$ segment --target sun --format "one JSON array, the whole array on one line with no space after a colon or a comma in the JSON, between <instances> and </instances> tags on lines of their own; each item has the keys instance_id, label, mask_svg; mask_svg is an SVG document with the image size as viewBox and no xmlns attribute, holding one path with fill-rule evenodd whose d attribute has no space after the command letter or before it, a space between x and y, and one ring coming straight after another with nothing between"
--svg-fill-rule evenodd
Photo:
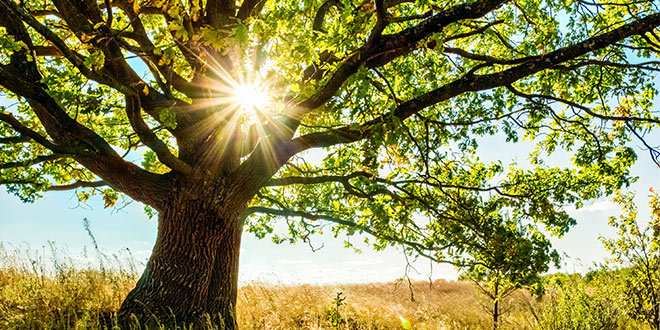
<instances>
[{"instance_id":1,"label":"sun","mask_svg":"<svg viewBox=\"0 0 660 330\"><path fill-rule=\"evenodd\" d=\"M237 84L233 89L232 93L236 103L238 104L243 112L247 114L255 114L263 110L271 103L271 99L268 93L263 86L253 83L244 83L242 84Z\"/></svg>"}]
</instances>

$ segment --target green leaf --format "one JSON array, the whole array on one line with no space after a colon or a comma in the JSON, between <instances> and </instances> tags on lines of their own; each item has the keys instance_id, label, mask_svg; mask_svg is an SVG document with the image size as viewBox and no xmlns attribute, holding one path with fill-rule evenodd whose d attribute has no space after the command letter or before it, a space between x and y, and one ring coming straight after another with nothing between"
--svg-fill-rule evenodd
<instances>
[{"instance_id":1,"label":"green leaf","mask_svg":"<svg viewBox=\"0 0 660 330\"><path fill-rule=\"evenodd\" d=\"M176 128L177 126L177 122L176 115L173 109L171 108L164 108L160 110L159 115L159 121L165 126L169 128Z\"/></svg>"}]
</instances>

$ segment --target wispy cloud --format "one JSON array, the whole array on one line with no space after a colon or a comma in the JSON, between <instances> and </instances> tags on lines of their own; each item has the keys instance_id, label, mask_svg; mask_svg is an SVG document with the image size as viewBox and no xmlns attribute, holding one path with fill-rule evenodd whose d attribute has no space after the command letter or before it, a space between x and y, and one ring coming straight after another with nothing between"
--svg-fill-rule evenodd
<instances>
[{"instance_id":1,"label":"wispy cloud","mask_svg":"<svg viewBox=\"0 0 660 330\"><path fill-rule=\"evenodd\" d=\"M134 240L130 243L129 244L137 246L144 246L146 247L151 246L154 244L149 242L137 240Z\"/></svg>"},{"instance_id":2,"label":"wispy cloud","mask_svg":"<svg viewBox=\"0 0 660 330\"><path fill-rule=\"evenodd\" d=\"M143 250L139 250L133 251L133 254L136 255L145 256L149 256L151 254L152 250L145 249Z\"/></svg>"},{"instance_id":3,"label":"wispy cloud","mask_svg":"<svg viewBox=\"0 0 660 330\"><path fill-rule=\"evenodd\" d=\"M380 259L366 259L364 260L358 260L346 261L342 262L342 265L361 266L374 265L378 264L382 264L384 261Z\"/></svg>"},{"instance_id":4,"label":"wispy cloud","mask_svg":"<svg viewBox=\"0 0 660 330\"><path fill-rule=\"evenodd\" d=\"M567 212L579 213L598 212L613 212L620 211L621 207L615 203L611 201L598 201L590 205L586 205L579 209L576 209L574 206L564 207Z\"/></svg>"},{"instance_id":5,"label":"wispy cloud","mask_svg":"<svg viewBox=\"0 0 660 330\"><path fill-rule=\"evenodd\" d=\"M277 262L279 264L295 265L300 264L309 264L313 263L313 261L308 259L302 259L298 260L292 259L278 259Z\"/></svg>"}]
</instances>

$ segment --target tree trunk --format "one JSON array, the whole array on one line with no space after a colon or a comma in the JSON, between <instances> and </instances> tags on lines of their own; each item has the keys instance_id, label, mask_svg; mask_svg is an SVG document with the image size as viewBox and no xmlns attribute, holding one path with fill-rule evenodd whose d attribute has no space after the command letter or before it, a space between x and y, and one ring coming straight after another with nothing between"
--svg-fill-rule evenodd
<instances>
[{"instance_id":1,"label":"tree trunk","mask_svg":"<svg viewBox=\"0 0 660 330\"><path fill-rule=\"evenodd\" d=\"M496 330L498 329L499 315L499 303L500 297L499 290L500 282L499 278L498 278L495 283L494 292L494 297L495 297L493 309L493 329Z\"/></svg>"},{"instance_id":2,"label":"tree trunk","mask_svg":"<svg viewBox=\"0 0 660 330\"><path fill-rule=\"evenodd\" d=\"M494 303L493 316L493 329L496 330L498 329L499 307L499 299L496 299Z\"/></svg>"},{"instance_id":3,"label":"tree trunk","mask_svg":"<svg viewBox=\"0 0 660 330\"><path fill-rule=\"evenodd\" d=\"M137 322L148 328L159 324L171 327L194 324L196 329L201 328L237 329L235 308L237 295L239 250L243 223L239 216L242 206L231 203L232 197L217 198L217 189L192 188L193 191L177 192L164 209L159 212L158 236L151 256L141 277L120 308L118 317L121 325L129 328ZM231 196L231 191L224 190L225 196Z\"/></svg>"}]
</instances>

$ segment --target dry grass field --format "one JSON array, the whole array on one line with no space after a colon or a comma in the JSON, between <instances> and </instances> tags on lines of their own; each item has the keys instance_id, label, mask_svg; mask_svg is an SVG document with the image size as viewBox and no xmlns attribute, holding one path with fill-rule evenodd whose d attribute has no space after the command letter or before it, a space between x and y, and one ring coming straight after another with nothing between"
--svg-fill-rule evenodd
<instances>
[{"instance_id":1,"label":"dry grass field","mask_svg":"<svg viewBox=\"0 0 660 330\"><path fill-rule=\"evenodd\" d=\"M413 302L408 282L338 285L283 285L254 282L240 287L237 310L239 323L242 329L401 329L409 324L411 329L491 329L489 314L483 306L486 302L470 283L438 280L432 283L422 282L412 283ZM103 328L101 320L111 318L112 313L117 311L123 299L138 278L136 267L125 263L110 265L112 258L105 258L105 266L84 268L72 267L73 260L65 258L49 259L50 269L46 269L44 259L19 256L0 249L0 329L86 329ZM509 312L505 315L503 328L518 329L532 328L533 320L528 304L537 302L518 291L506 305ZM342 302L338 307L335 299L341 291Z\"/></svg>"},{"instance_id":2,"label":"dry grass field","mask_svg":"<svg viewBox=\"0 0 660 330\"><path fill-rule=\"evenodd\" d=\"M428 282L413 283L414 302L410 298L410 292L407 283L388 283L341 285L299 285L293 286L252 283L241 287L237 306L239 323L242 329L333 329L331 318L332 310L338 311L338 329L402 329L402 319L409 321L413 329L471 329L490 328L488 314L482 306L483 301L470 283L460 282L435 281L431 286ZM5 269L0 271L0 328L23 329L77 329L98 328L103 315L109 315L118 309L123 298L132 287L136 279L135 275L116 272L103 273L93 269L73 271L59 277L40 277ZM531 328L531 317L522 302L523 296L519 293L506 317L505 328L518 329ZM342 305L336 307L334 299L340 291L345 299Z\"/></svg>"},{"instance_id":3,"label":"dry grass field","mask_svg":"<svg viewBox=\"0 0 660 330\"><path fill-rule=\"evenodd\" d=\"M319 285L291 285L257 282L244 284L240 287L237 306L237 319L241 329L425 329L433 330L450 329L492 329L487 300L474 285L468 282L436 280L432 283L402 281L386 283ZM128 250L124 256L108 256L96 251L94 257L82 256L88 266L81 266L80 257L73 258L52 246L50 250L32 251L5 250L0 243L0 329L106 329L119 330L115 324L114 315L138 278L139 268ZM503 315L499 329L538 329L547 330L580 329L628 329L651 330L651 326L639 320L627 304L621 286L624 282L613 280L623 273L604 271L587 276L559 274L547 277L549 286L542 300L532 297L523 290L516 291L501 303Z\"/></svg>"},{"instance_id":4,"label":"dry grass field","mask_svg":"<svg viewBox=\"0 0 660 330\"><path fill-rule=\"evenodd\" d=\"M313 286L315 285L277 286L256 283L241 287L238 306L239 323L246 329L332 329L329 319L329 311L333 306L333 299L339 291L345 297L344 304L338 308L343 321L340 328L345 329L403 329L402 322L409 321L412 329L491 329L492 325L488 312L483 306L485 302L471 283L439 280L432 283L426 282L413 283L414 302L410 298L410 290L406 282ZM528 303L537 303L519 291L506 303L508 311L502 329L533 329L533 317L529 311Z\"/></svg>"}]
</instances>

